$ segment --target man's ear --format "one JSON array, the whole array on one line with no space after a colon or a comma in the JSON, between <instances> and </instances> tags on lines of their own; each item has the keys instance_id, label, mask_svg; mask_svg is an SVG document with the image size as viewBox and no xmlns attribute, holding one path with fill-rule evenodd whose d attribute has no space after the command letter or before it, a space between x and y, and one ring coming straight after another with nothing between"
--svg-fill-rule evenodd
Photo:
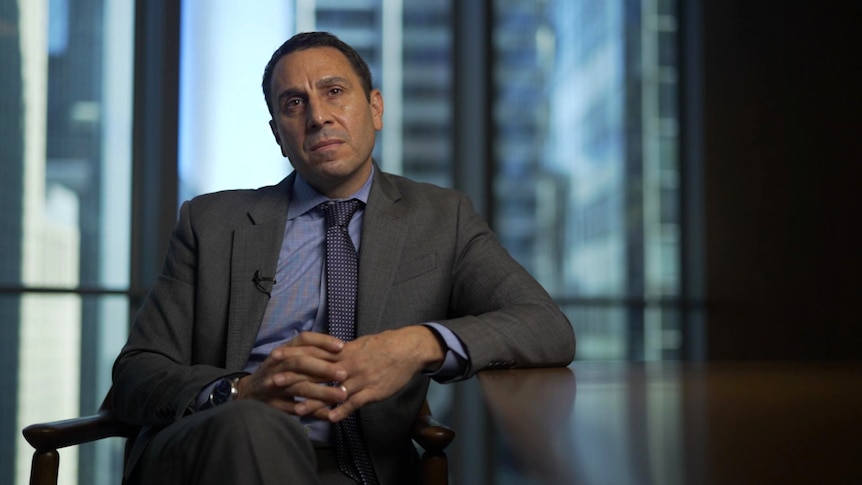
<instances>
[{"instance_id":1,"label":"man's ear","mask_svg":"<svg viewBox=\"0 0 862 485\"><path fill-rule=\"evenodd\" d=\"M384 106L382 94L379 90L375 89L370 93L370 103L374 128L378 131L382 130L383 126L383 118Z\"/></svg>"}]
</instances>

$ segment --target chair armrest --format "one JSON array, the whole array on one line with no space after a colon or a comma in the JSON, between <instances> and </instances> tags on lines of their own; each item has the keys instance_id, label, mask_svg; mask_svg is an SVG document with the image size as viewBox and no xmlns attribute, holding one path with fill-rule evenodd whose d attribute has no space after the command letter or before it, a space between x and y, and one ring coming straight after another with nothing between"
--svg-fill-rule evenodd
<instances>
[{"instance_id":1,"label":"chair armrest","mask_svg":"<svg viewBox=\"0 0 862 485\"><path fill-rule=\"evenodd\" d=\"M139 427L119 420L110 410L102 410L94 415L27 426L23 431L24 438L39 452L48 451L110 437L120 437L131 438L137 435Z\"/></svg>"},{"instance_id":2,"label":"chair armrest","mask_svg":"<svg viewBox=\"0 0 862 485\"><path fill-rule=\"evenodd\" d=\"M412 438L424 449L426 453L435 454L442 454L455 437L455 433L452 429L436 420L432 415L426 401L416 418L412 432Z\"/></svg>"},{"instance_id":3,"label":"chair armrest","mask_svg":"<svg viewBox=\"0 0 862 485\"><path fill-rule=\"evenodd\" d=\"M102 410L94 415L31 425L24 428L23 433L26 440L38 451L52 450L94 441L110 437L120 437L131 438L136 436L139 427L119 420L110 410ZM436 420L430 412L426 402L422 408L414 423L412 438L427 451L444 451L454 438L455 431Z\"/></svg>"}]
</instances>

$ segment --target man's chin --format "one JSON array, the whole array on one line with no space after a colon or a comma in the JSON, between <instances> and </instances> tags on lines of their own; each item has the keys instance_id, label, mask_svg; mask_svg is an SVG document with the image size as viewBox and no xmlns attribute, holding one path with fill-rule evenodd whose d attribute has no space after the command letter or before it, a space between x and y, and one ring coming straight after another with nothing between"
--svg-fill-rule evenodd
<instances>
[{"instance_id":1,"label":"man's chin","mask_svg":"<svg viewBox=\"0 0 862 485\"><path fill-rule=\"evenodd\" d=\"M313 169L318 175L320 177L329 178L336 180L350 176L356 169L348 163L339 159L333 159L329 160L322 160L315 163Z\"/></svg>"},{"instance_id":2,"label":"man's chin","mask_svg":"<svg viewBox=\"0 0 862 485\"><path fill-rule=\"evenodd\" d=\"M315 163L311 166L308 175L303 174L304 178L319 191L328 196L332 196L334 192L338 197L333 198L342 197L348 195L343 194L341 188L349 186L351 191L354 186L360 187L366 180L362 177L364 164L357 165L341 160L327 160Z\"/></svg>"}]
</instances>

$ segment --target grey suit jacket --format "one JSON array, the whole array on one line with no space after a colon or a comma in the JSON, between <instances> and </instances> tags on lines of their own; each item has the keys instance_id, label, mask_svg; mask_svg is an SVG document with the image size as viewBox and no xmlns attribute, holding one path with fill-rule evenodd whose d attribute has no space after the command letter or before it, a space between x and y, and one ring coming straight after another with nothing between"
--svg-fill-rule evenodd
<instances>
[{"instance_id":1,"label":"grey suit jacket","mask_svg":"<svg viewBox=\"0 0 862 485\"><path fill-rule=\"evenodd\" d=\"M483 369L566 365L574 358L575 342L571 325L541 286L511 258L465 196L454 191L412 181L376 170L364 216L360 254L358 336L433 320L451 329L465 345L470 361L464 379ZM270 297L256 287L254 274L274 275L286 222L288 191L293 184L294 173L276 186L203 195L183 204L162 271L135 320L127 342L114 365L114 408L122 419L148 427L136 446L138 454L154 431L184 416L203 387L216 379L242 370L250 353ZM409 436L413 419L424 399L428 383L426 376L416 376L405 388L387 400L367 406L359 411L364 434L381 483L398 483L415 457Z\"/></svg>"}]
</instances>

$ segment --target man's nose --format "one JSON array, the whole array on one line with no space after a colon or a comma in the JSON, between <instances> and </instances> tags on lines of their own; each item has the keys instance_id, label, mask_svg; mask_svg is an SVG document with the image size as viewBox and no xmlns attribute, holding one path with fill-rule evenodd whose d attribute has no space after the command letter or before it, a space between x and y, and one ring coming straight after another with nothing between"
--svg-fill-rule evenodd
<instances>
[{"instance_id":1,"label":"man's nose","mask_svg":"<svg viewBox=\"0 0 862 485\"><path fill-rule=\"evenodd\" d=\"M331 122L332 120L332 115L325 102L321 100L316 100L308 99L306 114L307 120L307 128L310 130L318 129Z\"/></svg>"}]
</instances>

